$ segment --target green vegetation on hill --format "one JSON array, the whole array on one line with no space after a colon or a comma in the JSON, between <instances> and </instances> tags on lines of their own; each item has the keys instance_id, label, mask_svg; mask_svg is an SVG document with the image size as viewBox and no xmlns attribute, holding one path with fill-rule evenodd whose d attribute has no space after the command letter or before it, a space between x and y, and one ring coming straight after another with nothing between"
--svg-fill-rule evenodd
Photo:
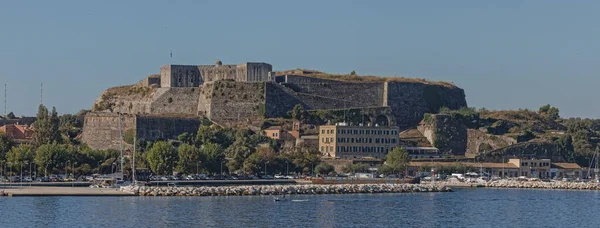
<instances>
[{"instance_id":1,"label":"green vegetation on hill","mask_svg":"<svg viewBox=\"0 0 600 228\"><path fill-rule=\"evenodd\" d=\"M431 85L438 85L453 88L457 87L453 84L448 82L438 81L430 81L425 79L417 78L395 77L384 77L368 75L369 76L360 76L354 71L348 74L334 74L326 73L314 70L300 69L296 69L294 70L289 70L276 72L277 75L296 75L312 77L327 79L336 80L348 81L363 82L398 82L415 83L419 83Z\"/></svg>"}]
</instances>

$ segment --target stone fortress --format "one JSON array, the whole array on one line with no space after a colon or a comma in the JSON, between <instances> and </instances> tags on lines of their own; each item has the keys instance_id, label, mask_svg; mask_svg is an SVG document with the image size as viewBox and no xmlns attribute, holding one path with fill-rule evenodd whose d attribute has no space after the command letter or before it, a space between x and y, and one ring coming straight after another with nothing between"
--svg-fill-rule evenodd
<instances>
[{"instance_id":1,"label":"stone fortress","mask_svg":"<svg viewBox=\"0 0 600 228\"><path fill-rule=\"evenodd\" d=\"M233 65L224 65L220 60L213 65L165 65L160 68L160 74L151 75L134 85L115 87L105 90L95 102L91 112L86 116L84 124L83 141L94 148L119 148L119 121L117 113L121 113L124 132L133 132L137 138L146 140L171 139L184 132L196 132L203 116L223 126L246 126L261 119L283 117L299 103L307 110L324 110L357 109L370 114L366 116L368 122L380 121L396 125L401 129L417 126L426 112L435 112L441 107L456 109L467 106L463 90L451 84L411 80L390 80L348 81L297 74L286 74L276 75L271 64L251 62Z\"/></svg>"}]
</instances>

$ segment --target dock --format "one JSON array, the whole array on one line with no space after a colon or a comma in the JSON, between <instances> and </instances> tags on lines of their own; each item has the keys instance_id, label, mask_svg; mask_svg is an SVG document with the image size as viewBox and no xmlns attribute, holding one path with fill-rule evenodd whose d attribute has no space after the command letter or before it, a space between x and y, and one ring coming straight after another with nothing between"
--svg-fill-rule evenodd
<instances>
[{"instance_id":1,"label":"dock","mask_svg":"<svg viewBox=\"0 0 600 228\"><path fill-rule=\"evenodd\" d=\"M91 188L73 187L75 188L67 187L24 187L22 188L16 188L0 189L0 197L19 197L48 196L114 196L135 196L131 193L124 192L116 188Z\"/></svg>"}]
</instances>

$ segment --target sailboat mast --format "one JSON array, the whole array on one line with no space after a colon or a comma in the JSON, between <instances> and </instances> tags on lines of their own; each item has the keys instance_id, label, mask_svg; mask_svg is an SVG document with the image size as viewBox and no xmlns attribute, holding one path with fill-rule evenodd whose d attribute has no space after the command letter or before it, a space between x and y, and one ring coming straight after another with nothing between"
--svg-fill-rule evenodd
<instances>
[{"instance_id":1,"label":"sailboat mast","mask_svg":"<svg viewBox=\"0 0 600 228\"><path fill-rule=\"evenodd\" d=\"M119 116L118 114L119 120L119 125L120 141L119 139L120 145L120 156L121 162L120 160L121 166L121 178L124 179L124 174L123 165L124 161L123 154L123 139L122 124L121 107L119 104Z\"/></svg>"},{"instance_id":2,"label":"sailboat mast","mask_svg":"<svg viewBox=\"0 0 600 228\"><path fill-rule=\"evenodd\" d=\"M599 151L600 153L599 149L600 149L597 145L594 155L595 161L595 170L594 168L595 174L595 179L597 183L599 179L598 174L599 176L599 171L600 171L598 166L599 164Z\"/></svg>"},{"instance_id":3,"label":"sailboat mast","mask_svg":"<svg viewBox=\"0 0 600 228\"><path fill-rule=\"evenodd\" d=\"M133 153L132 166L132 183L135 183L136 181L136 180L135 173L136 175L135 162L136 146L136 137L134 137Z\"/></svg>"}]
</instances>

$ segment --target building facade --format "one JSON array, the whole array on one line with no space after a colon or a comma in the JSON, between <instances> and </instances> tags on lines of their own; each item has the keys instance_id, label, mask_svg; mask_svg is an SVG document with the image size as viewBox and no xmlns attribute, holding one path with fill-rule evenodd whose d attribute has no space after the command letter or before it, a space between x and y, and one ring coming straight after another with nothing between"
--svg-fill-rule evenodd
<instances>
[{"instance_id":1,"label":"building facade","mask_svg":"<svg viewBox=\"0 0 600 228\"><path fill-rule=\"evenodd\" d=\"M343 123L333 125L324 125L319 127L319 150L325 157L340 158L362 158L366 157L383 158L392 150L399 145L399 131L397 127L365 126L349 126Z\"/></svg>"},{"instance_id":2,"label":"building facade","mask_svg":"<svg viewBox=\"0 0 600 228\"><path fill-rule=\"evenodd\" d=\"M444 167L461 165L465 170L458 172L460 173L465 173L471 171L486 173L493 177L512 178L522 177L531 178L549 179L572 178L574 179L582 177L583 171L581 167L575 163L552 163L550 159L520 159L509 159L509 161L505 163L489 163L467 162L440 162L410 161L409 175L413 175L417 174L419 170Z\"/></svg>"},{"instance_id":3,"label":"building facade","mask_svg":"<svg viewBox=\"0 0 600 228\"><path fill-rule=\"evenodd\" d=\"M408 153L410 158L438 158L442 157L442 155L438 149L434 147L409 147L405 146L404 148Z\"/></svg>"},{"instance_id":4,"label":"building facade","mask_svg":"<svg viewBox=\"0 0 600 228\"><path fill-rule=\"evenodd\" d=\"M0 133L5 135L14 140L18 142L26 142L31 141L34 133L35 133L35 129L33 126L27 125L21 125L17 123L15 124L7 124L5 125L0 127Z\"/></svg>"}]
</instances>

